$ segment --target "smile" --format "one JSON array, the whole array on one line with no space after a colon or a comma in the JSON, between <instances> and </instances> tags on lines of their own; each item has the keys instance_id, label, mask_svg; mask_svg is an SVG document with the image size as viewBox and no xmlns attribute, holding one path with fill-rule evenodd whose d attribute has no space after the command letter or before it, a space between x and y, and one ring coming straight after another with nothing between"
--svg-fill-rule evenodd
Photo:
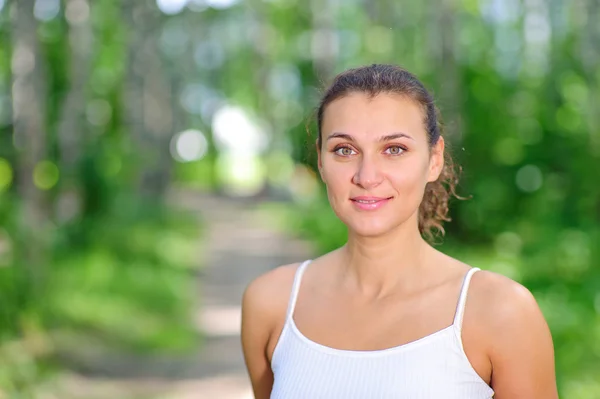
<instances>
[{"instance_id":1,"label":"smile","mask_svg":"<svg viewBox=\"0 0 600 399\"><path fill-rule=\"evenodd\" d=\"M387 198L373 197L356 197L350 199L356 207L361 210L374 210L379 209L382 207L392 199L392 197Z\"/></svg>"}]
</instances>

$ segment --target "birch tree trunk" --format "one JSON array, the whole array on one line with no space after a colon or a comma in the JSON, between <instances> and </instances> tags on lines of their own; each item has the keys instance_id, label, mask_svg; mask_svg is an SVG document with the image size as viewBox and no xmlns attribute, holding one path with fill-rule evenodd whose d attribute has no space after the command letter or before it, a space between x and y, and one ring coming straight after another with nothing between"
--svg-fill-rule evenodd
<instances>
[{"instance_id":1,"label":"birch tree trunk","mask_svg":"<svg viewBox=\"0 0 600 399\"><path fill-rule=\"evenodd\" d=\"M85 128L82 122L85 115L86 100L85 95L85 88L90 76L93 34L89 15L87 18L74 19L68 20L69 27L68 40L70 51L68 66L70 80L68 92L63 103L58 126L58 141L60 152L59 164L61 172L61 199L69 200L69 208L78 208L81 201L76 179L76 175L84 144L84 136ZM66 8L85 7L89 9L90 5L87 0L66 0ZM58 215L59 219L75 217L80 209L69 209L68 215Z\"/></svg>"},{"instance_id":2,"label":"birch tree trunk","mask_svg":"<svg viewBox=\"0 0 600 399\"><path fill-rule=\"evenodd\" d=\"M143 76L144 70L140 68L144 65L139 59L142 53L143 39L144 32L140 29L141 20L143 19L142 10L140 4L130 1L122 2L122 10L125 24L130 31L127 46L127 65L126 80L124 85L125 123L128 127L129 132L136 141L140 141L143 136L143 111L141 98L143 83Z\"/></svg>"},{"instance_id":3,"label":"birch tree trunk","mask_svg":"<svg viewBox=\"0 0 600 399\"><path fill-rule=\"evenodd\" d=\"M159 196L165 193L170 179L171 166L169 144L173 131L173 112L171 98L172 88L157 46L160 29L160 13L146 2L125 2L123 9L127 23L132 32L128 45L129 58L125 99L127 107L127 120L132 134L137 145L136 156L140 156L144 167L139 173L138 190L141 195Z\"/></svg>"},{"instance_id":4,"label":"birch tree trunk","mask_svg":"<svg viewBox=\"0 0 600 399\"><path fill-rule=\"evenodd\" d=\"M333 76L335 70L337 57L339 49L337 33L335 27L335 20L337 5L336 0L312 0L310 2L313 24L312 53L316 76L323 87Z\"/></svg>"},{"instance_id":5,"label":"birch tree trunk","mask_svg":"<svg viewBox=\"0 0 600 399\"><path fill-rule=\"evenodd\" d=\"M47 212L43 191L36 187L34 180L34 172L36 165L46 156L45 106L46 92L44 62L40 52L38 39L36 35L37 25L33 12L34 0L20 0L12 3L12 41L13 51L11 60L12 82L13 138L17 153L17 191L20 201L19 225L23 236L26 261L34 288L38 286L42 278L40 264L43 257L43 233L47 217Z\"/></svg>"},{"instance_id":6,"label":"birch tree trunk","mask_svg":"<svg viewBox=\"0 0 600 399\"><path fill-rule=\"evenodd\" d=\"M456 53L456 43L455 20L457 13L457 4L455 0L442 0L439 4L433 5L434 22L437 29L432 30L436 33L431 44L433 45L432 52L436 67L436 74L439 73L439 99L443 109L443 113L447 129L447 139L453 139L453 141L460 142L462 129L461 126L461 107L460 76L458 63Z\"/></svg>"},{"instance_id":7,"label":"birch tree trunk","mask_svg":"<svg viewBox=\"0 0 600 399\"><path fill-rule=\"evenodd\" d=\"M599 47L600 39L600 3L596 0L587 0L585 3L586 22L583 35L583 44L581 50L581 56L586 76L586 80L590 83L588 99L588 126L590 137L590 142L592 153L595 157L600 157L600 114L598 111L600 108L600 79L597 72L600 61L600 51Z\"/></svg>"}]
</instances>

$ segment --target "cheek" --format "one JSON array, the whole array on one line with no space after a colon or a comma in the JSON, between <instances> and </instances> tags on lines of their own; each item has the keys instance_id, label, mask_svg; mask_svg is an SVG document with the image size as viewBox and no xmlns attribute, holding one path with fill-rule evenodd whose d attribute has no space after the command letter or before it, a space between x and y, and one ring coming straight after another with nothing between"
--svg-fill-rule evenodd
<instances>
[{"instance_id":1,"label":"cheek","mask_svg":"<svg viewBox=\"0 0 600 399\"><path fill-rule=\"evenodd\" d=\"M428 165L421 162L414 162L416 163L406 164L390 173L390 179L393 183L396 189L401 193L411 194L413 193L418 194L424 191L429 174Z\"/></svg>"},{"instance_id":2,"label":"cheek","mask_svg":"<svg viewBox=\"0 0 600 399\"><path fill-rule=\"evenodd\" d=\"M343 165L324 165L322 172L322 176L325 183L329 192L334 195L341 191L348 190L348 180L351 173L348 168L344 168Z\"/></svg>"},{"instance_id":3,"label":"cheek","mask_svg":"<svg viewBox=\"0 0 600 399\"><path fill-rule=\"evenodd\" d=\"M322 171L323 178L326 186L328 200L334 212L340 216L347 205L348 199L353 186L352 183L353 169L349 164L337 163L333 163L330 165L324 164Z\"/></svg>"}]
</instances>

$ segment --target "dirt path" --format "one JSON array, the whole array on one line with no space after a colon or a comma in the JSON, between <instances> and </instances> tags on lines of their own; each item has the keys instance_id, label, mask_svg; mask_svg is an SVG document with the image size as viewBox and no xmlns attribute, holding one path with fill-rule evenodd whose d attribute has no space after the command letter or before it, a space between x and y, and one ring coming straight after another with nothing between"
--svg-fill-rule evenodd
<instances>
[{"instance_id":1,"label":"dirt path","mask_svg":"<svg viewBox=\"0 0 600 399\"><path fill-rule=\"evenodd\" d=\"M141 364L139 359L123 359L111 366L114 373L133 376L116 378L112 377L95 378L72 374L63 377L54 393L40 394L40 399L190 399L248 399L252 397L243 362L239 336L241 295L248 282L257 276L279 265L307 259L312 253L308 244L287 236L265 223L255 205L218 197L187 192L179 192L173 196L175 205L198 212L205 224L204 265L199 284L200 304L195 321L207 338L201 352L180 361L173 359Z\"/></svg>"}]
</instances>

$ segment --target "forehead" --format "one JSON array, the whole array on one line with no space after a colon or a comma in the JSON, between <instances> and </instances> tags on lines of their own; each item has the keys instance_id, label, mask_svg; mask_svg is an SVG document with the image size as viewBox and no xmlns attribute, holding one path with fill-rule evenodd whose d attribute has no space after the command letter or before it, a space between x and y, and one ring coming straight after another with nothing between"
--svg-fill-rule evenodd
<instances>
[{"instance_id":1,"label":"forehead","mask_svg":"<svg viewBox=\"0 0 600 399\"><path fill-rule=\"evenodd\" d=\"M420 136L425 137L424 118L423 111L419 104L405 96L394 94L378 94L374 98L362 93L353 93L334 101L327 106L324 113L322 129L325 138L333 132L341 132L354 135L374 134L372 135L388 134L392 132L401 132L409 134L416 138Z\"/></svg>"}]
</instances>

